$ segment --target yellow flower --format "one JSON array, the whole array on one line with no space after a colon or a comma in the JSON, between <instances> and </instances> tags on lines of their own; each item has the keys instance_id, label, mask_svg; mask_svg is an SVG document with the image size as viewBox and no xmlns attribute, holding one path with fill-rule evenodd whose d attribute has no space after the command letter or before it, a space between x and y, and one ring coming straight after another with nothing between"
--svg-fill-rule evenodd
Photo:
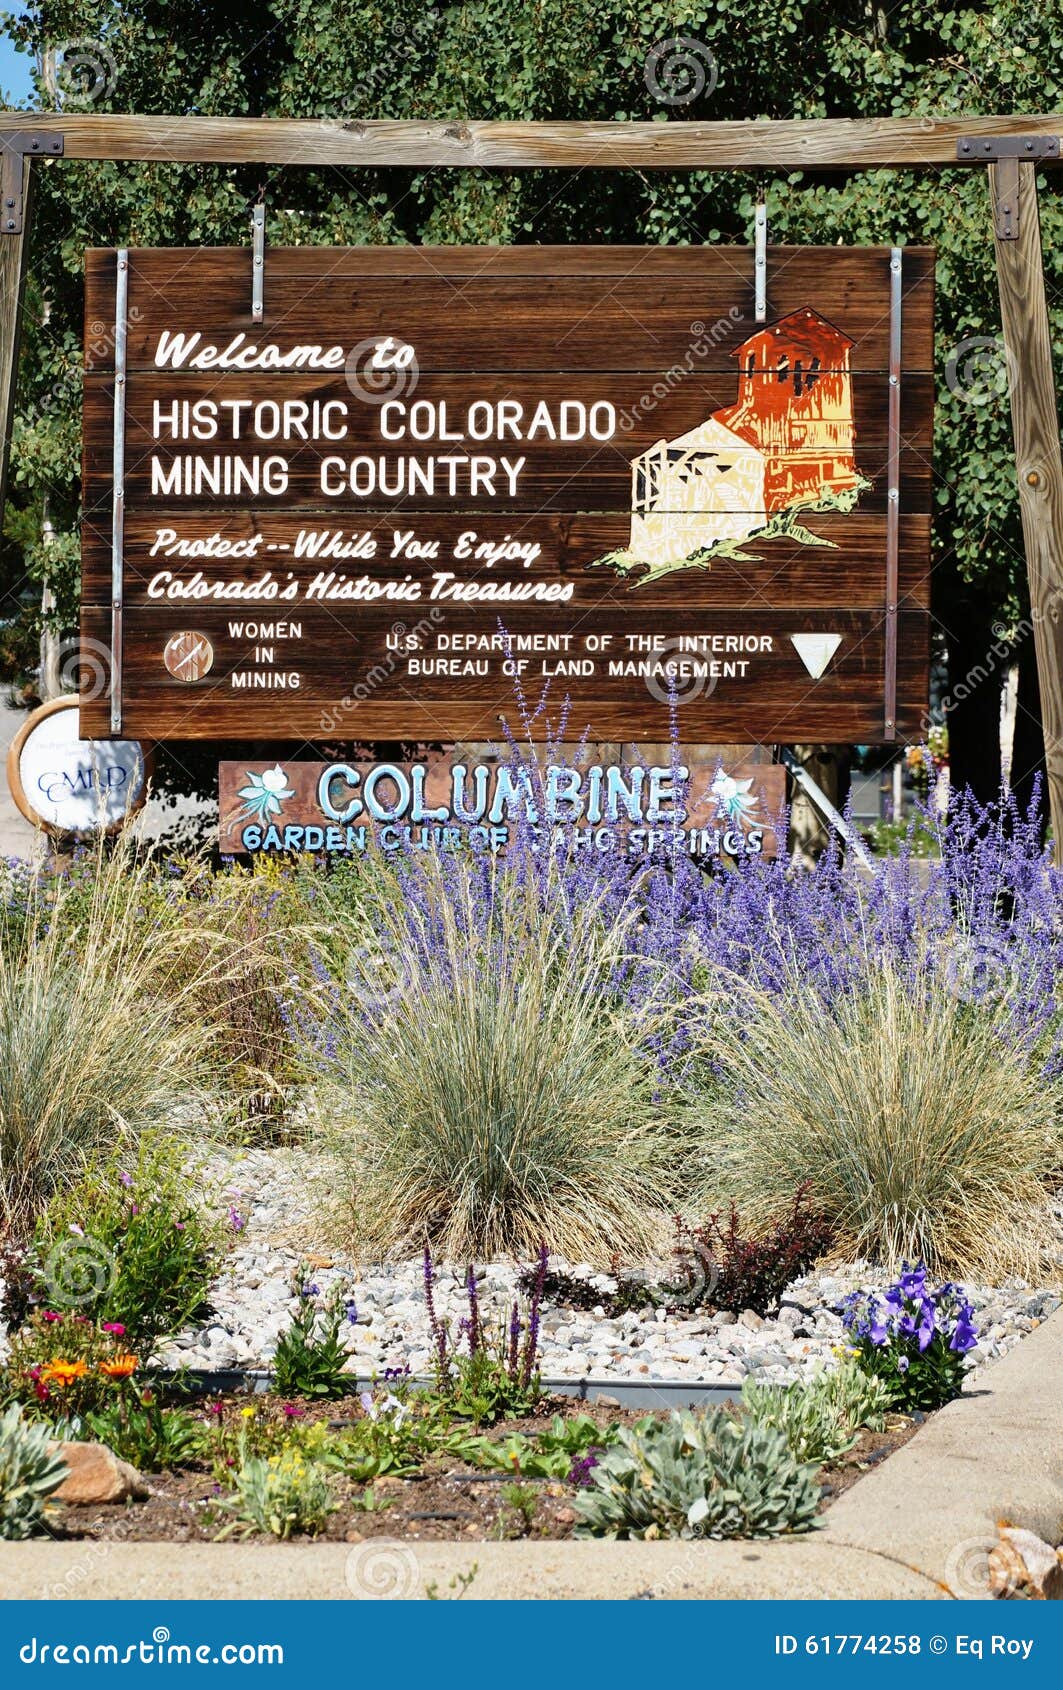
<instances>
[{"instance_id":1,"label":"yellow flower","mask_svg":"<svg viewBox=\"0 0 1063 1690\"><path fill-rule=\"evenodd\" d=\"M245 1418L254 1418L256 1412L254 1408L250 1406L245 1406L241 1411L241 1415Z\"/></svg>"}]
</instances>

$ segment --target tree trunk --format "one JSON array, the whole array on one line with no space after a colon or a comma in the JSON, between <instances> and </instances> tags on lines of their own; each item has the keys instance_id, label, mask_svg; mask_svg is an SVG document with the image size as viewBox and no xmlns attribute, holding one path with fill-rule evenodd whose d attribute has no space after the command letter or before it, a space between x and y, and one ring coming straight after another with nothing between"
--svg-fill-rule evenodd
<instances>
[{"instance_id":1,"label":"tree trunk","mask_svg":"<svg viewBox=\"0 0 1063 1690\"><path fill-rule=\"evenodd\" d=\"M948 665L946 713L949 741L950 786L957 793L969 788L981 804L993 802L999 797L1001 776L1000 733L1001 697L1005 671L999 620L992 607L951 571L941 570L939 618L945 625Z\"/></svg>"}]
</instances>

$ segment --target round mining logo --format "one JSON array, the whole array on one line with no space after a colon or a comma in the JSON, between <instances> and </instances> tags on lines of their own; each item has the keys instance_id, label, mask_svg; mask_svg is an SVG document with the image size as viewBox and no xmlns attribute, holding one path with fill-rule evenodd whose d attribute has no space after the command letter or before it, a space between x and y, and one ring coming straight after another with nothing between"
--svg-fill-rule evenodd
<instances>
[{"instance_id":1,"label":"round mining logo","mask_svg":"<svg viewBox=\"0 0 1063 1690\"><path fill-rule=\"evenodd\" d=\"M193 683L202 679L210 672L214 659L213 647L207 637L194 631L185 631L173 635L166 643L163 653L163 659L166 669L175 680L186 683Z\"/></svg>"}]
</instances>

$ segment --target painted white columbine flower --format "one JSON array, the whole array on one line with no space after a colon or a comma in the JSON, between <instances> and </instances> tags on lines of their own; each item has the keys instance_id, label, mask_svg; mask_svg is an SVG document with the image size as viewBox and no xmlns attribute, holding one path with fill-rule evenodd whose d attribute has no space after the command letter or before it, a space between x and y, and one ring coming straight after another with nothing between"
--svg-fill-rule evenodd
<instances>
[{"instance_id":1,"label":"painted white columbine flower","mask_svg":"<svg viewBox=\"0 0 1063 1690\"><path fill-rule=\"evenodd\" d=\"M753 783L752 778L739 782L719 769L710 788L719 815L732 823L750 819L756 811L757 799L749 794Z\"/></svg>"},{"instance_id":2,"label":"painted white columbine flower","mask_svg":"<svg viewBox=\"0 0 1063 1690\"><path fill-rule=\"evenodd\" d=\"M253 817L264 822L269 818L280 814L283 801L294 796L294 789L287 786L286 772L278 764L258 775L249 770L247 776L249 785L239 790L239 796L246 801L241 817Z\"/></svg>"}]
</instances>

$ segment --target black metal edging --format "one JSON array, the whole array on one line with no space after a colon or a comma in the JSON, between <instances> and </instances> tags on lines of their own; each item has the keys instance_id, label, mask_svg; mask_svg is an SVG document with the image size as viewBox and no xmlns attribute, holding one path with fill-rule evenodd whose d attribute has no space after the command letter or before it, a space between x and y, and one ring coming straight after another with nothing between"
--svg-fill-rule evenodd
<instances>
[{"instance_id":1,"label":"black metal edging","mask_svg":"<svg viewBox=\"0 0 1063 1690\"><path fill-rule=\"evenodd\" d=\"M740 1386L676 1380L657 1380L544 1378L541 1385L545 1396L564 1395L591 1404L606 1396L624 1408L707 1408L739 1400ZM273 1372L267 1369L246 1369L201 1370L192 1369L185 1371L160 1370L154 1377L161 1382L182 1386L198 1397L241 1392L263 1396L273 1388ZM368 1376L351 1375L350 1383L352 1393L369 1390L380 1381ZM425 1376L415 1376L404 1382L415 1391L433 1389L436 1381Z\"/></svg>"}]
</instances>

